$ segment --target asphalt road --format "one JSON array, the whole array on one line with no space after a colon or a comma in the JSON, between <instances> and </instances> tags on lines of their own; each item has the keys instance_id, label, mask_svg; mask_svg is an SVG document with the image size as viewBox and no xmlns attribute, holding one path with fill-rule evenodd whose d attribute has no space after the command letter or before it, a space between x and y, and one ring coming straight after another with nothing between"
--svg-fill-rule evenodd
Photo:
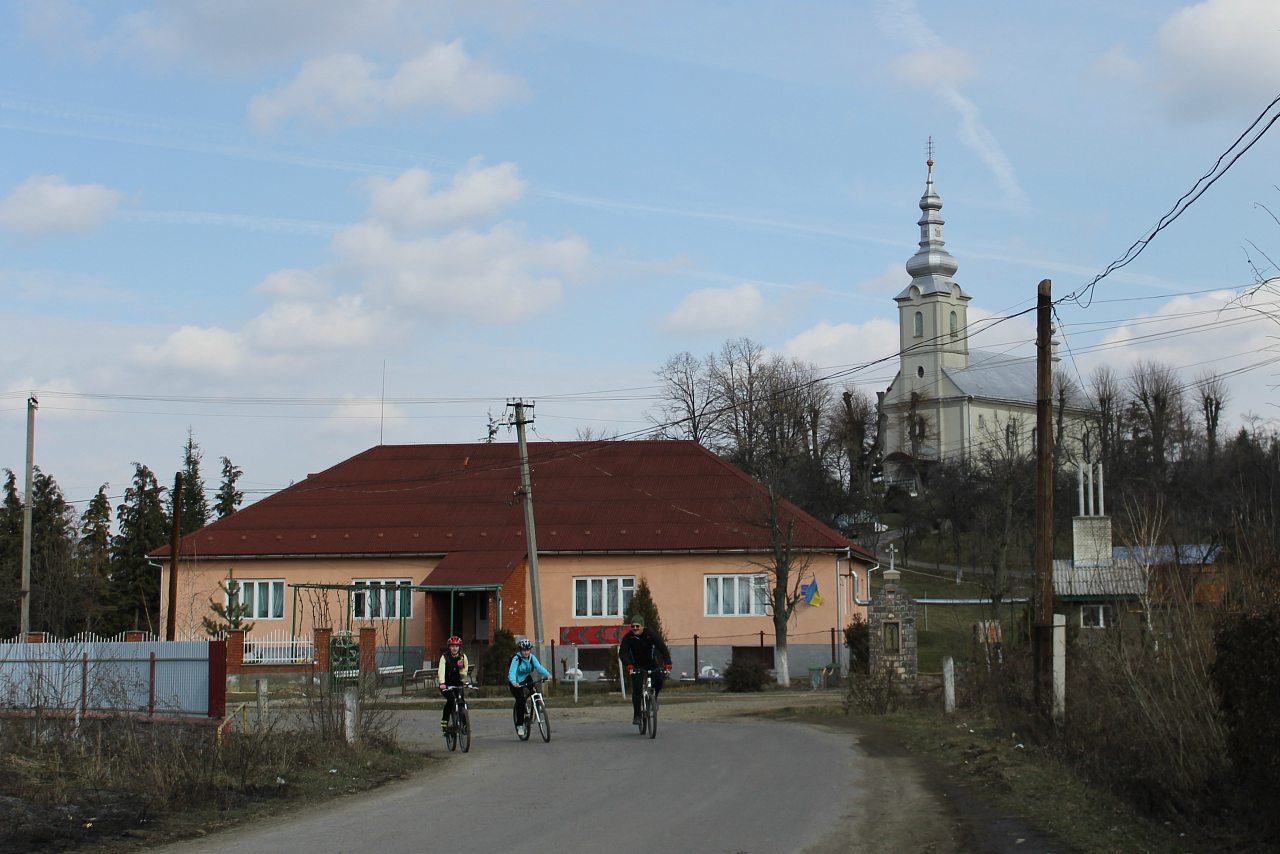
<instances>
[{"instance_id":1,"label":"asphalt road","mask_svg":"<svg viewBox=\"0 0 1280 854\"><path fill-rule=\"evenodd\" d=\"M638 735L626 707L551 708L552 741L544 744L535 732L528 743L516 740L507 709L472 709L474 741L470 754L446 753L438 768L384 788L255 825L159 849L170 854L222 854L226 852L460 852L728 852L752 854L862 850L954 850L943 814L906 765L862 751L849 733L808 725L730 716L736 710L704 704L665 704L655 740ZM401 741L427 743L444 752L436 710L397 712Z\"/></svg>"}]
</instances>

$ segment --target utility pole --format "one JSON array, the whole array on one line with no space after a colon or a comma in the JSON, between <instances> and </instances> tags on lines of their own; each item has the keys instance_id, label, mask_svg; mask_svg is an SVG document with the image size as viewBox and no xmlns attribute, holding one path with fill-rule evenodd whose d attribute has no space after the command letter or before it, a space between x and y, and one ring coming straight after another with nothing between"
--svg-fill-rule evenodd
<instances>
[{"instance_id":1,"label":"utility pole","mask_svg":"<svg viewBox=\"0 0 1280 854\"><path fill-rule=\"evenodd\" d=\"M23 547L21 565L20 594L20 634L24 639L30 628L31 563L32 559L34 442L35 414L39 402L33 393L27 400L27 431L25 477L25 489L23 515Z\"/></svg>"},{"instance_id":2,"label":"utility pole","mask_svg":"<svg viewBox=\"0 0 1280 854\"><path fill-rule=\"evenodd\" d=\"M1037 584L1035 629L1034 634L1035 674L1034 693L1036 706L1047 722L1052 717L1053 648L1052 644L1054 597L1052 569L1053 551L1053 487L1052 380L1052 320L1051 281L1046 279L1039 282L1037 302L1037 415L1036 442L1036 536L1035 565Z\"/></svg>"},{"instance_id":3,"label":"utility pole","mask_svg":"<svg viewBox=\"0 0 1280 854\"><path fill-rule=\"evenodd\" d=\"M178 593L177 573L178 569L178 556L181 534L182 494L183 473L179 472L175 474L173 493L173 513L171 535L166 626L166 641L176 641L176 605Z\"/></svg>"},{"instance_id":4,"label":"utility pole","mask_svg":"<svg viewBox=\"0 0 1280 854\"><path fill-rule=\"evenodd\" d=\"M517 431L518 444L521 472L521 490L524 500L524 512L534 630L534 644L539 660L543 658L543 632L537 549L529 459L526 440L525 425L532 422L532 418L526 419L525 414L526 405L520 398L509 404L515 409L514 421ZM535 404L531 403L527 405L531 410Z\"/></svg>"}]
</instances>

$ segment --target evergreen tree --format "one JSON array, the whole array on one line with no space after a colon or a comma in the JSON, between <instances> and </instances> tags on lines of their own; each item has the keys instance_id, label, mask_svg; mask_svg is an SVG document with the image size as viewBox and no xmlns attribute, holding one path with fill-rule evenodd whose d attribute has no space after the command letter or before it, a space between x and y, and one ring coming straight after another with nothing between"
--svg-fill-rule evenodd
<instances>
[{"instance_id":1,"label":"evergreen tree","mask_svg":"<svg viewBox=\"0 0 1280 854\"><path fill-rule=\"evenodd\" d=\"M113 541L113 555L111 573L111 591L114 609L110 630L141 629L156 632L159 626L159 570L149 564L146 554L168 542L170 522L165 512L163 498L164 489L159 485L153 472L145 465L135 462L135 473L132 484L125 492L123 503L117 506L117 534Z\"/></svg>"},{"instance_id":2,"label":"evergreen tree","mask_svg":"<svg viewBox=\"0 0 1280 854\"><path fill-rule=\"evenodd\" d=\"M210 510L205 495L205 486L200 468L203 454L189 429L188 438L183 450L180 533L184 535L196 531L209 523ZM169 509L172 518L172 502Z\"/></svg>"},{"instance_id":3,"label":"evergreen tree","mask_svg":"<svg viewBox=\"0 0 1280 854\"><path fill-rule=\"evenodd\" d=\"M106 491L108 484L103 484L82 515L79 524L79 540L76 547L76 559L78 574L88 591L92 607L86 610L84 617L86 630L95 630L107 609L106 596L110 570L111 552L111 527L112 509Z\"/></svg>"},{"instance_id":4,"label":"evergreen tree","mask_svg":"<svg viewBox=\"0 0 1280 854\"><path fill-rule=\"evenodd\" d=\"M218 585L223 594L223 602L210 598L210 608L216 619L202 616L202 624L206 634L215 638L223 636L230 631L241 630L247 633L252 630L254 624L244 621L252 612L252 606L242 600L240 594L241 587L229 570L226 580Z\"/></svg>"},{"instance_id":5,"label":"evergreen tree","mask_svg":"<svg viewBox=\"0 0 1280 854\"><path fill-rule=\"evenodd\" d=\"M646 626L666 642L666 636L662 626L660 616L646 579L642 577L638 583L629 607L629 620L639 616L644 616Z\"/></svg>"},{"instance_id":6,"label":"evergreen tree","mask_svg":"<svg viewBox=\"0 0 1280 854\"><path fill-rule=\"evenodd\" d=\"M30 610L32 630L49 632L58 637L70 635L83 624L82 616L90 604L88 593L78 577L74 558L75 544L75 516L54 478L41 472L37 466L33 473L31 591Z\"/></svg>"},{"instance_id":7,"label":"evergreen tree","mask_svg":"<svg viewBox=\"0 0 1280 854\"><path fill-rule=\"evenodd\" d=\"M19 630L19 604L23 525L23 505L16 487L16 474L11 470L5 468L5 477L3 502L0 506L0 601L13 604L14 607L0 609L0 638L14 637Z\"/></svg>"},{"instance_id":8,"label":"evergreen tree","mask_svg":"<svg viewBox=\"0 0 1280 854\"><path fill-rule=\"evenodd\" d=\"M244 496L242 491L236 489L236 483L243 473L241 469L233 464L228 457L222 457L222 481L217 496L215 511L218 519L224 518L235 512L242 502Z\"/></svg>"}]
</instances>

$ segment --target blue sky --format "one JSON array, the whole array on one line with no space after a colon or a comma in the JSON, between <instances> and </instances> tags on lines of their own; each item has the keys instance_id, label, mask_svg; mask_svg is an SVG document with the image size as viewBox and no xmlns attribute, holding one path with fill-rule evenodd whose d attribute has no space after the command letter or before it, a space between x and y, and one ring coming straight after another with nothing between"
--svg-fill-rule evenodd
<instances>
[{"instance_id":1,"label":"blue sky","mask_svg":"<svg viewBox=\"0 0 1280 854\"><path fill-rule=\"evenodd\" d=\"M136 459L170 483L189 428L202 448L210 487L222 455L238 463L255 498L379 442L476 441L511 396L536 400L536 439L573 440L580 428L628 434L644 428L657 366L680 350L702 355L741 335L832 372L892 355L897 346L894 296L907 281L930 136L948 243L975 319L1027 309L1044 277L1059 297L1078 289L1144 235L1280 92L1280 5L1269 0L1118 0L1008 6L916 0L783 3L455 2L224 0L83 3L43 0L0 4L0 285L7 322L0 358L0 466L22 471L27 394L40 397L35 458L74 501L124 492ZM1151 359L1177 367L1188 382L1205 370L1231 372L1273 357L1277 326L1260 313L1224 308L1280 250L1279 131L1267 134L1130 265L1101 281L1089 306L1060 306L1072 372ZM1247 369L1229 378L1231 420L1276 418L1275 365ZM974 346L1027 348L1033 326L1024 318L999 325ZM882 366L852 376L868 392L888 385L893 370Z\"/></svg>"}]
</instances>

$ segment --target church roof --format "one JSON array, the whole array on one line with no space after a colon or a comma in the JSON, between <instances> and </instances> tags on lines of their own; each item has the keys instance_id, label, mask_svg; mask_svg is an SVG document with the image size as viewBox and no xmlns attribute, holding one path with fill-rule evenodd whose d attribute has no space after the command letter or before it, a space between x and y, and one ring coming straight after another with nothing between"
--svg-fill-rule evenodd
<instances>
[{"instance_id":1,"label":"church roof","mask_svg":"<svg viewBox=\"0 0 1280 854\"><path fill-rule=\"evenodd\" d=\"M972 350L969 356L969 367L965 369L944 368L944 373L963 394L977 398L1013 401L1034 405L1036 401L1036 361L1034 357L1013 357L1000 353Z\"/></svg>"}]
</instances>

